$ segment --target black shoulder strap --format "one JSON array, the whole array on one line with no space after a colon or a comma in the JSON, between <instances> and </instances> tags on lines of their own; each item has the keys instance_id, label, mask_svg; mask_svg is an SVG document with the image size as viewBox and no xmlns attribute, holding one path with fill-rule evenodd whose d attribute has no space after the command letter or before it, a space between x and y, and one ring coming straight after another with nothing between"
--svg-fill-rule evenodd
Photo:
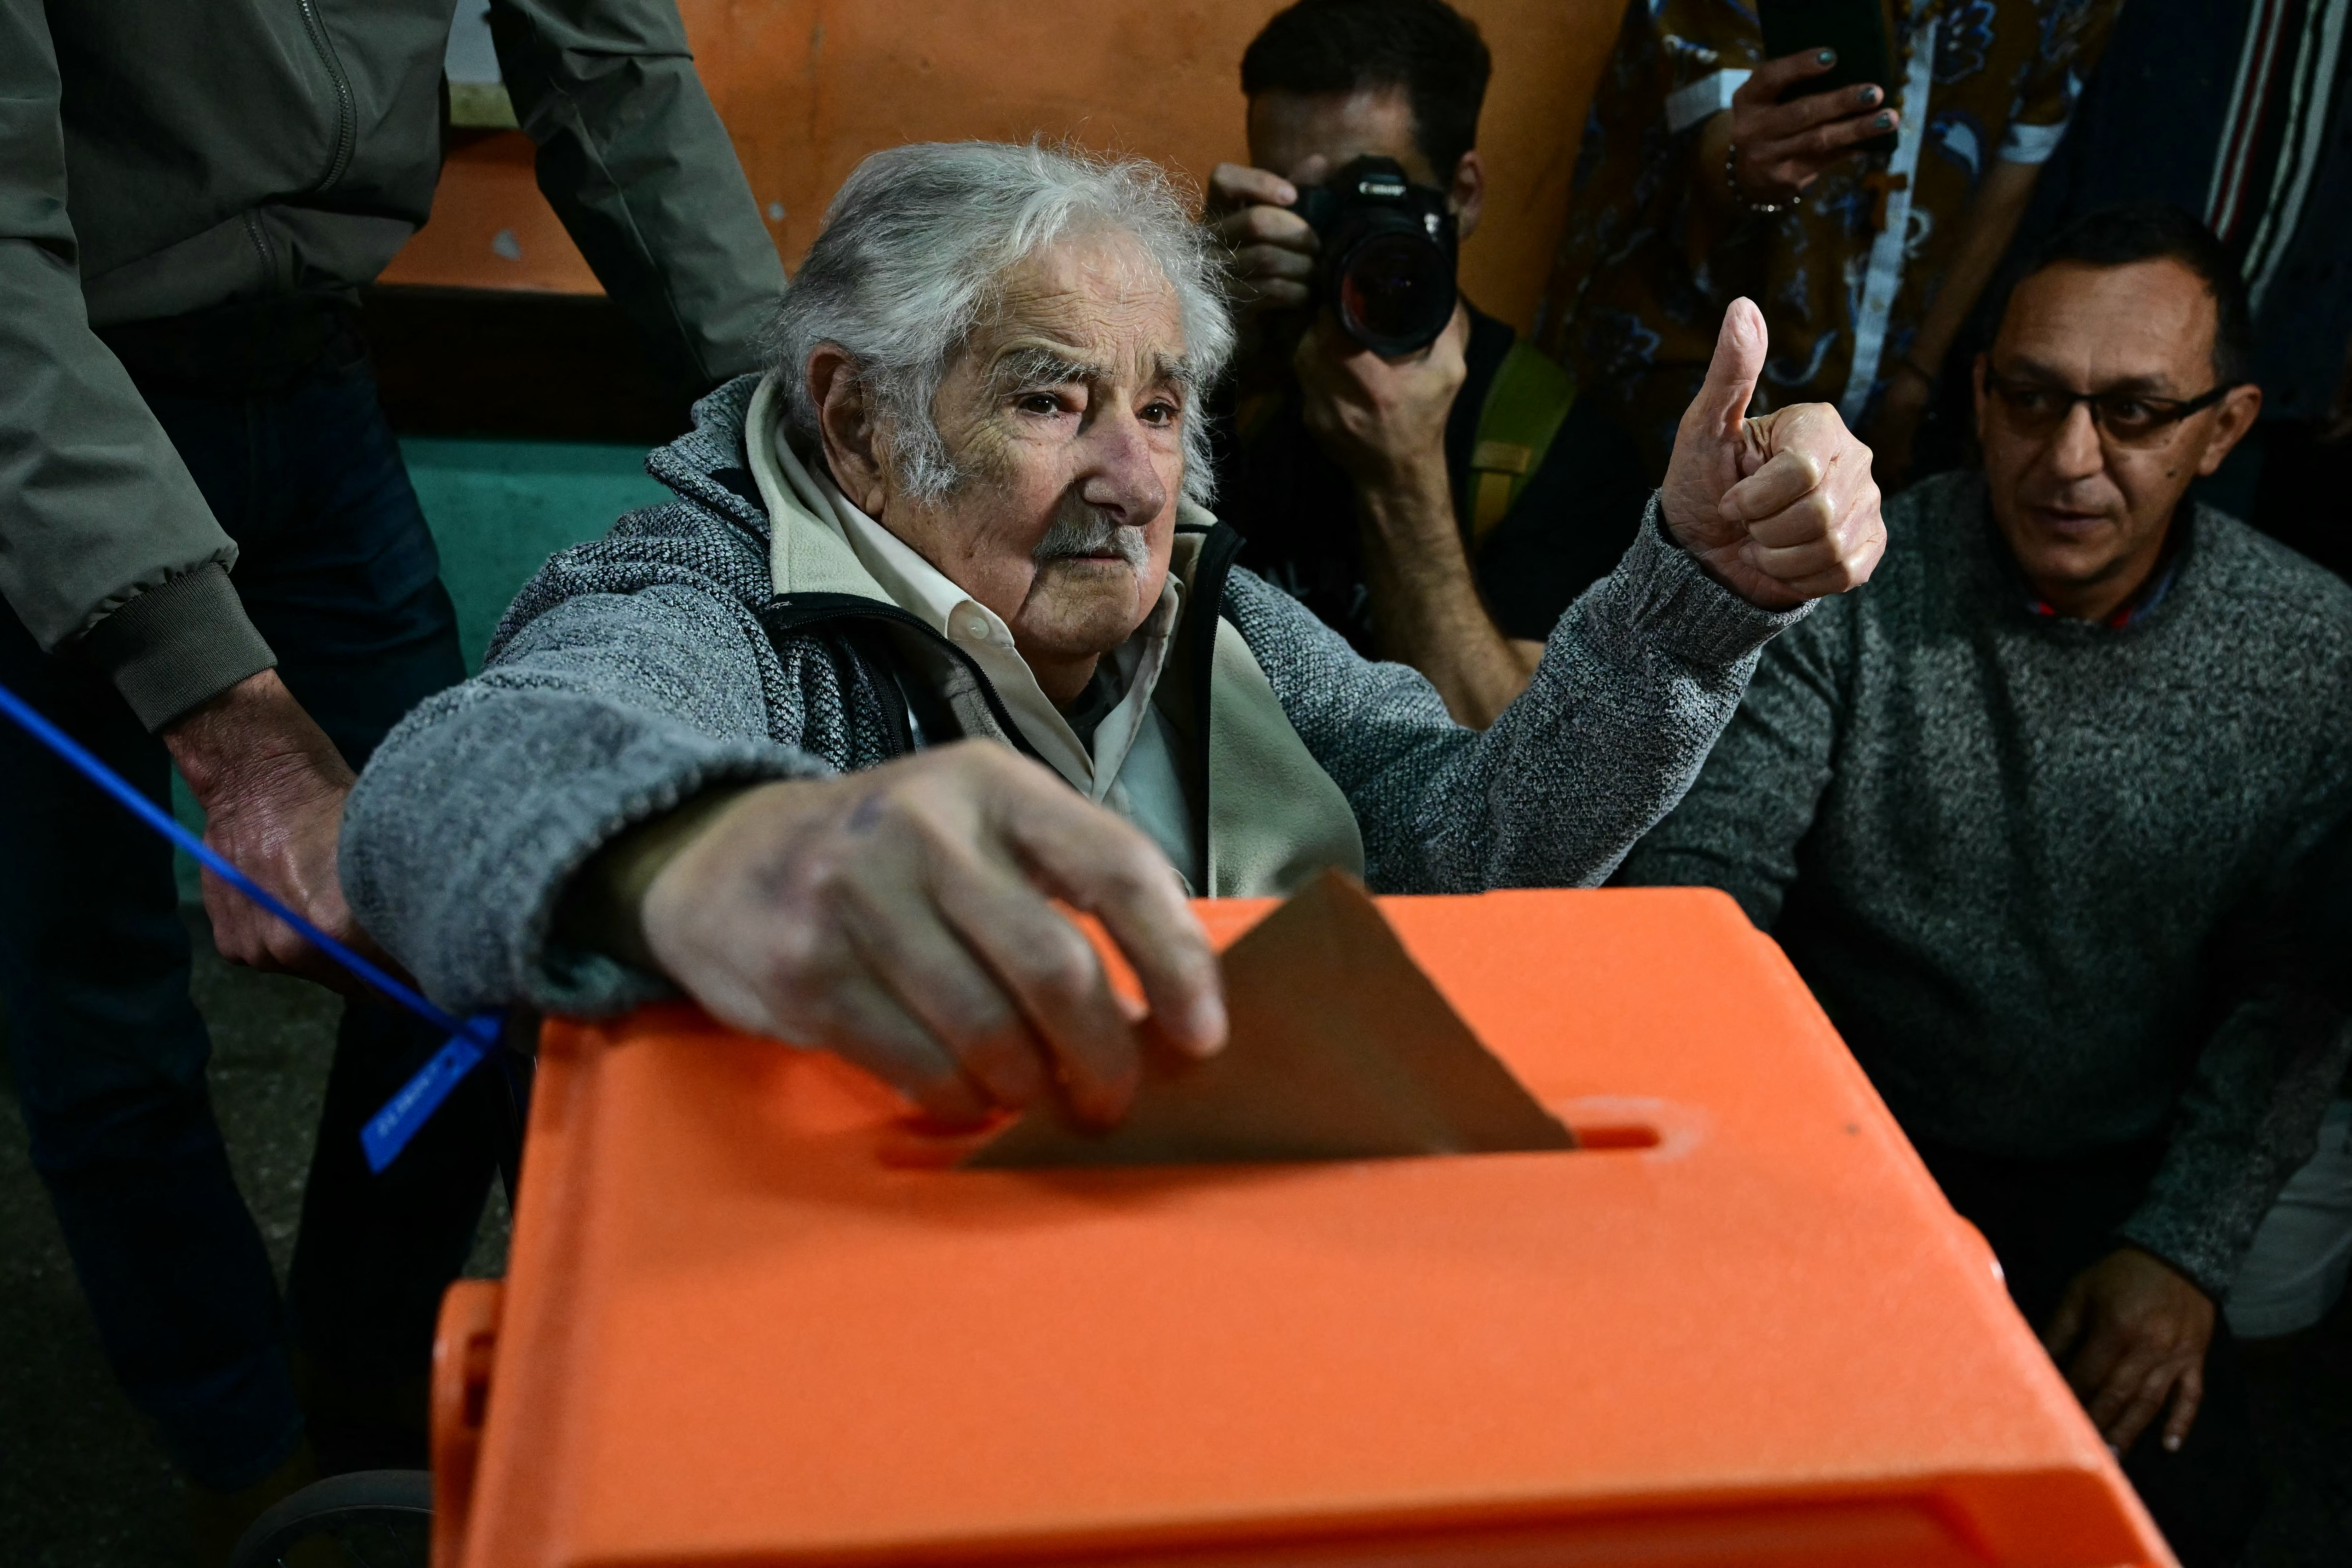
<instances>
[{"instance_id":1,"label":"black shoulder strap","mask_svg":"<svg viewBox=\"0 0 2352 1568\"><path fill-rule=\"evenodd\" d=\"M1170 667L1183 676L1180 691L1170 691L1163 681L1161 707L1188 743L1183 767L1187 798L1192 806L1199 842L1207 843L1210 782L1211 696L1216 634L1223 609L1225 585L1245 540L1239 531L1221 521L1207 531L1187 586L1183 614L1169 658Z\"/></svg>"},{"instance_id":2,"label":"black shoulder strap","mask_svg":"<svg viewBox=\"0 0 2352 1568\"><path fill-rule=\"evenodd\" d=\"M784 637L819 637L879 689L895 695L899 701L882 700L902 754L918 747L917 728L921 729L923 745L962 736L962 729L923 673L910 664L906 650L909 638L933 654L959 663L974 682L995 725L1005 739L1024 755L1037 755L983 671L971 658L915 616L892 604L853 595L821 593L773 595L756 612L763 628L781 653Z\"/></svg>"}]
</instances>

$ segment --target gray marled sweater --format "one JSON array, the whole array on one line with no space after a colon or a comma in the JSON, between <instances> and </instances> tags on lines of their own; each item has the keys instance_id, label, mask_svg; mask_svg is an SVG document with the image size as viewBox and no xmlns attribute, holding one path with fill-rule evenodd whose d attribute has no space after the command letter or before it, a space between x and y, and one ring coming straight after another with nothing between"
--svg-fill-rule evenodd
<instances>
[{"instance_id":1,"label":"gray marled sweater","mask_svg":"<svg viewBox=\"0 0 2352 1568\"><path fill-rule=\"evenodd\" d=\"M658 981L553 938L553 911L568 879L611 837L716 782L854 770L885 759L887 725L877 696L812 636L768 637L755 613L770 595L768 521L747 474L741 423L757 379L745 376L697 405L697 428L648 459L677 500L624 517L606 537L554 556L506 614L482 675L423 704L376 751L346 808L341 874L358 918L442 1002L461 1008L517 1001L571 1015L613 1012L660 994ZM1453 724L1435 689L1409 667L1367 662L1295 601L1244 571L1229 577L1222 613L1241 633L1307 750L1346 796L1362 834L1368 880L1382 891L1441 891L1598 882L1680 796L1738 704L1760 645L1803 613L1766 614L1717 585L1663 534L1654 513L1613 575L1597 584L1562 617L1528 692L1484 733Z\"/></svg>"},{"instance_id":2,"label":"gray marled sweater","mask_svg":"<svg viewBox=\"0 0 2352 1568\"><path fill-rule=\"evenodd\" d=\"M2333 1037L2295 1034L2263 1002L2229 1009L2230 980L2211 961L2225 923L2280 892L2293 864L2352 804L2352 589L2226 516L2200 510L2163 598L2122 630L2039 616L1991 523L1979 475L1930 479L1889 505L1890 548L1867 592L1831 603L1767 652L1738 715L1684 803L1628 858L1623 881L1722 886L1781 942L1902 1123L1916 1136L1992 1155L2058 1158L2168 1134L2168 1155L2146 1203L2124 1233L2221 1295L2284 1176L2307 1154L2341 1058Z\"/></svg>"}]
</instances>

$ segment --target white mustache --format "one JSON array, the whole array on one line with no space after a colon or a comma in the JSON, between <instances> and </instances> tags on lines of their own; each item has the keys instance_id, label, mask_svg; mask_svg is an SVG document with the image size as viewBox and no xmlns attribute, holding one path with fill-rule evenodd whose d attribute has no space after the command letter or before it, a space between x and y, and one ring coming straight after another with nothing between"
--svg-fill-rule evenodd
<instances>
[{"instance_id":1,"label":"white mustache","mask_svg":"<svg viewBox=\"0 0 2352 1568\"><path fill-rule=\"evenodd\" d=\"M1041 567L1059 559L1113 552L1138 573L1148 564L1148 548L1141 529L1123 524L1093 507L1073 500L1061 507L1047 531L1033 549L1033 563Z\"/></svg>"}]
</instances>

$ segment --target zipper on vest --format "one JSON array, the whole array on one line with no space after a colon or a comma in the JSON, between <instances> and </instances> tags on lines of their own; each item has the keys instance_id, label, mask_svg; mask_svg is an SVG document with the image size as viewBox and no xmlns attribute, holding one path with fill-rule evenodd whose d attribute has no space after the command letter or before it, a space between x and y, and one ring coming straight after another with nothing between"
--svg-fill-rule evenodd
<instances>
[{"instance_id":1,"label":"zipper on vest","mask_svg":"<svg viewBox=\"0 0 2352 1568\"><path fill-rule=\"evenodd\" d=\"M987 710L1007 742L1022 753L1036 758L1034 747L1009 713L994 686L974 658L914 615L894 605L840 595L843 604L793 605L789 595L773 596L757 616L772 641L780 635L788 635L842 620L868 619L910 627L930 644L950 656L971 677ZM775 620L787 622L781 628Z\"/></svg>"},{"instance_id":2,"label":"zipper on vest","mask_svg":"<svg viewBox=\"0 0 2352 1568\"><path fill-rule=\"evenodd\" d=\"M265 286L274 289L279 281L275 247L254 212L248 211L240 216L250 244L256 250L263 272Z\"/></svg>"},{"instance_id":3,"label":"zipper on vest","mask_svg":"<svg viewBox=\"0 0 2352 1568\"><path fill-rule=\"evenodd\" d=\"M354 92L336 53L314 0L297 0L308 34L335 91L337 121L335 139L329 164L311 190L318 193L331 189L346 173L355 153L356 132L356 108Z\"/></svg>"}]
</instances>

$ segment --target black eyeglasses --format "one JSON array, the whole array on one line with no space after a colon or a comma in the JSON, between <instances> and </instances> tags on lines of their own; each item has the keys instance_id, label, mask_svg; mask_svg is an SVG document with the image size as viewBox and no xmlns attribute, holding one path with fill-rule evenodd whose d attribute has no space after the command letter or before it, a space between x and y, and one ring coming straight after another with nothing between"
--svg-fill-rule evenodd
<instances>
[{"instance_id":1,"label":"black eyeglasses","mask_svg":"<svg viewBox=\"0 0 2352 1568\"><path fill-rule=\"evenodd\" d=\"M2234 386L2223 384L2191 400L2170 399L2122 391L2081 393L2031 381L2013 381L1986 370L1986 384L2007 411L2010 422L2022 434L2045 437L2063 426L2078 403L2089 405L2095 425L2104 436L2119 446L2140 447L2158 444L2182 420L2219 403Z\"/></svg>"}]
</instances>

